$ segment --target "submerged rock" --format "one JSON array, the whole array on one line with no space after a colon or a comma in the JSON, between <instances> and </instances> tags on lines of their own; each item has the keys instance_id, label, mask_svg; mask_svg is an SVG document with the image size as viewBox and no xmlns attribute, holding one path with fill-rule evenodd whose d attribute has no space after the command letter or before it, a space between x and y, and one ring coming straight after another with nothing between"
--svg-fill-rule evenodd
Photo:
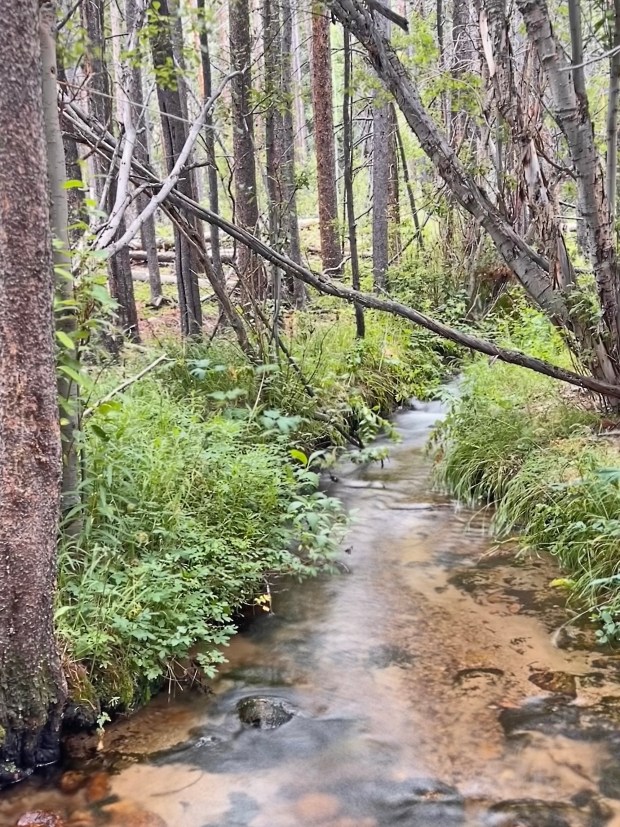
<instances>
[{"instance_id":1,"label":"submerged rock","mask_svg":"<svg viewBox=\"0 0 620 827\"><path fill-rule=\"evenodd\" d=\"M295 710L286 702L278 699L263 697L251 697L240 700L237 706L237 713L242 723L255 728L265 730L275 729L290 721L295 714Z\"/></svg>"},{"instance_id":2,"label":"submerged rock","mask_svg":"<svg viewBox=\"0 0 620 827\"><path fill-rule=\"evenodd\" d=\"M576 681L575 676L565 672L561 672L545 670L533 672L529 678L532 683L545 691L557 694L565 695L572 698L576 698L577 692Z\"/></svg>"},{"instance_id":3,"label":"submerged rock","mask_svg":"<svg viewBox=\"0 0 620 827\"><path fill-rule=\"evenodd\" d=\"M593 800L589 796L587 802L583 802L585 809L579 808L572 803L534 799L518 799L502 801L492 806L489 811L489 815L485 823L489 827L602 827L612 814Z\"/></svg>"},{"instance_id":4,"label":"submerged rock","mask_svg":"<svg viewBox=\"0 0 620 827\"><path fill-rule=\"evenodd\" d=\"M64 823L61 817L57 813L41 811L31 811L22 815L16 823L16 827L64 827Z\"/></svg>"}]
</instances>

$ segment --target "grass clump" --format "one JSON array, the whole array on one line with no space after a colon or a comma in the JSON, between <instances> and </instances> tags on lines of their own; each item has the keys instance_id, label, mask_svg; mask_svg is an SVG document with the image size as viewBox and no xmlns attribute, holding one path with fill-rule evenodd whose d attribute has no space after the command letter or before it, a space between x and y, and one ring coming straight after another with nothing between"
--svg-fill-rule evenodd
<instances>
[{"instance_id":1,"label":"grass clump","mask_svg":"<svg viewBox=\"0 0 620 827\"><path fill-rule=\"evenodd\" d=\"M598 634L603 642L620 637L620 496L620 454L614 442L600 437L600 416L575 404L575 397L553 380L506 365L478 359L466 369L459 399L455 400L447 417L434 436L435 471L437 483L464 502L495 504L494 530L500 537L518 533L524 550L544 550L555 556L567 576L558 583L569 589L575 602L603 624ZM563 359L560 346L549 348L549 341L544 343L545 358ZM521 330L523 340L529 332Z\"/></svg>"}]
</instances>

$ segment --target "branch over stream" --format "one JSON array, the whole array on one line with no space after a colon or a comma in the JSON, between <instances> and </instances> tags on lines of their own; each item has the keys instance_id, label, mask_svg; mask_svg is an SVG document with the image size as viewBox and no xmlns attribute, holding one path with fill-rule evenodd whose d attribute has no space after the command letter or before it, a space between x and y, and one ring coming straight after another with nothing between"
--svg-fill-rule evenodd
<instances>
[{"instance_id":1,"label":"branch over stream","mask_svg":"<svg viewBox=\"0 0 620 827\"><path fill-rule=\"evenodd\" d=\"M413 308L389 298L385 298L355 290L332 280L323 274L316 273L275 250L247 231L187 197L173 187L167 194L164 200L210 224L216 226L226 234L287 273L313 287L321 293L334 296L348 302L399 316L440 336L472 350L536 372L566 383L592 391L605 397L620 398L620 386L615 385L565 369L519 351L504 348L492 342L453 328ZM105 154L108 159L114 160L116 142L114 137L73 104L69 104L70 115L65 111L65 117L78 132L78 139L88 143L95 151ZM151 169L132 161L132 168L136 184L152 190L154 195L162 190L164 182L160 181ZM130 243L127 232L123 238L125 245ZM113 248L105 248L110 252L119 248L117 241Z\"/></svg>"}]
</instances>

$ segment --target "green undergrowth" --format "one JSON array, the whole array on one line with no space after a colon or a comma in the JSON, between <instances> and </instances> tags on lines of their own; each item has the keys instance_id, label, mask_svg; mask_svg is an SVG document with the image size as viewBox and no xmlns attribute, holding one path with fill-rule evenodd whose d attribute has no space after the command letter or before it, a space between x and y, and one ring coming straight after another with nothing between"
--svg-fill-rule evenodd
<instances>
[{"instance_id":1,"label":"green undergrowth","mask_svg":"<svg viewBox=\"0 0 620 827\"><path fill-rule=\"evenodd\" d=\"M544 550L555 556L566 575L554 585L568 589L577 608L590 612L602 624L598 634L603 642L619 637L620 627L615 619L620 615L620 446L616 441L601 434L601 416L584 406L583 397L550 379L503 363L479 359L466 368L459 395L444 422L438 428L431 443L436 462L435 474L438 485L470 505L491 503L495 505L494 529L498 537L519 536L523 549L534 552ZM537 314L530 315L511 336L511 343L557 363L567 362L567 356L555 334Z\"/></svg>"},{"instance_id":2,"label":"green undergrowth","mask_svg":"<svg viewBox=\"0 0 620 827\"><path fill-rule=\"evenodd\" d=\"M243 607L256 602L269 610L269 583L282 576L308 577L330 569L346 520L339 502L318 490L320 462L360 438L364 446L389 425L383 417L410 396L429 394L442 378L442 364L430 341L396 320L367 314L368 336L364 342L356 342L351 313L317 312L290 317L284 338L298 368L275 353L260 366L252 365L226 336L207 344L166 346L167 361L107 401L97 403L162 352L130 353L124 364L97 374L89 402L94 412L86 418L83 436L84 477L80 505L68 518L60 546L56 623L75 700L94 711L129 708L147 699L163 683L188 677L197 665L209 676L223 659L222 648L235 631L234 618ZM360 461L372 458L372 449L355 448Z\"/></svg>"}]
</instances>

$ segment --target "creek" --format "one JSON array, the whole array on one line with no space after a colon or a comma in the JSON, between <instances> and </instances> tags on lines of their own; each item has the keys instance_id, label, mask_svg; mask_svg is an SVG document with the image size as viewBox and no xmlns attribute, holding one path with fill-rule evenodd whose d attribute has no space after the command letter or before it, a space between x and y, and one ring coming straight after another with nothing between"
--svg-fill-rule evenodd
<instances>
[{"instance_id":1,"label":"creek","mask_svg":"<svg viewBox=\"0 0 620 827\"><path fill-rule=\"evenodd\" d=\"M462 509L431 490L424 447L431 428L443 412L439 403L426 403L395 417L402 441L392 447L385 467L342 465L332 490L354 514L342 559L343 574L283 586L274 593L274 614L259 617L233 639L211 693L162 694L136 715L107 727L104 746L94 759L96 770L89 778L67 772L58 782L35 780L4 793L0 799L0 825L14 825L26 810L56 811L68 827L293 827L316 824L325 827L453 827L591 827L620 825L620 654L598 650L587 626L571 625L561 592L548 584L559 575L551 560L534 556L518 558L513 543L498 545L487 537L489 512ZM75 770L93 761L93 740L81 735L70 743Z\"/></svg>"}]
</instances>

